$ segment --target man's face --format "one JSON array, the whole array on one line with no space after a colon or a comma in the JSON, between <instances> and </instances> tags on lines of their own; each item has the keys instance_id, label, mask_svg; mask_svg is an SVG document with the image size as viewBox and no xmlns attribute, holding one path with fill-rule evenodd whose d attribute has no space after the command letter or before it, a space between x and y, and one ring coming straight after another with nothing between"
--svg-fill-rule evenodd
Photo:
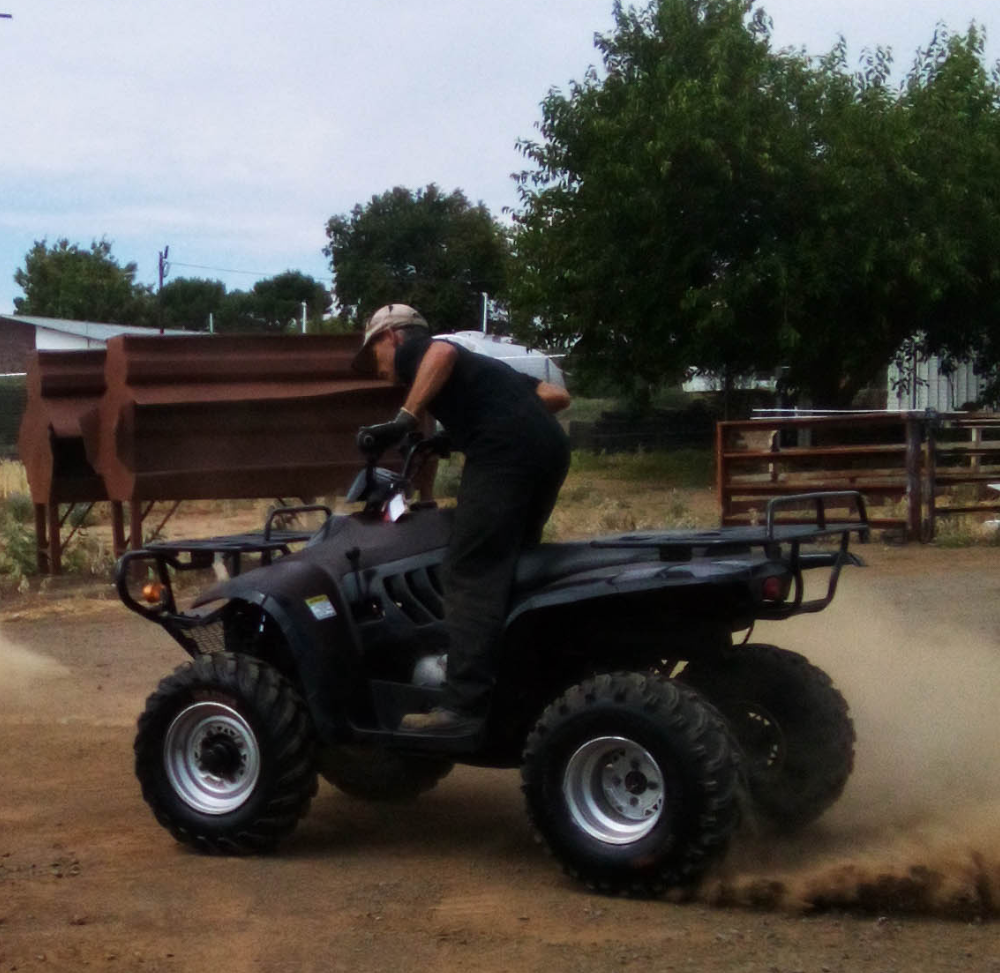
<instances>
[{"instance_id":1,"label":"man's face","mask_svg":"<svg viewBox=\"0 0 1000 973\"><path fill-rule=\"evenodd\" d=\"M375 359L375 367L377 376L381 379L394 383L396 382L396 375L394 362L396 349L395 332L387 331L375 339L371 345Z\"/></svg>"}]
</instances>

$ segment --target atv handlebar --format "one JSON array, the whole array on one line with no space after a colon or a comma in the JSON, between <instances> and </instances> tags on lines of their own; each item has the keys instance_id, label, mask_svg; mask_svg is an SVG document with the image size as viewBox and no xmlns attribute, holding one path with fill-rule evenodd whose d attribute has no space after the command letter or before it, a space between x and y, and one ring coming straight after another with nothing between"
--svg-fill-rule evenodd
<instances>
[{"instance_id":1,"label":"atv handlebar","mask_svg":"<svg viewBox=\"0 0 1000 973\"><path fill-rule=\"evenodd\" d=\"M441 458L447 458L451 452L450 439L445 433L439 433L426 438L417 432L411 432L402 437L399 447L404 459L402 475L408 477L413 465L420 456L435 455ZM387 441L378 435L379 426L366 426L359 429L356 440L357 447L364 456L368 465L374 467L382 456L396 443ZM383 425L390 426L391 422Z\"/></svg>"},{"instance_id":2,"label":"atv handlebar","mask_svg":"<svg viewBox=\"0 0 1000 973\"><path fill-rule=\"evenodd\" d=\"M366 513L379 512L397 494L409 495L411 483L428 457L435 456L446 458L450 455L450 441L446 435L440 434L426 438L417 432L411 432L404 437L400 450L403 457L403 464L400 473L378 467L378 462L384 452L393 444L384 440L380 442L378 434L369 434L370 430L378 427L362 427L357 436L357 445L366 457L366 464L347 492L348 502L364 501Z\"/></svg>"}]
</instances>

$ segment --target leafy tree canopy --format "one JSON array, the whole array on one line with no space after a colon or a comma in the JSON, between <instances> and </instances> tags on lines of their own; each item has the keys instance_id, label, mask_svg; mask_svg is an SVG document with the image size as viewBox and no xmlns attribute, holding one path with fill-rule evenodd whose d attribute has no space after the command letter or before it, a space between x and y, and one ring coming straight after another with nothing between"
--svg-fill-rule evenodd
<instances>
[{"instance_id":1,"label":"leafy tree canopy","mask_svg":"<svg viewBox=\"0 0 1000 973\"><path fill-rule=\"evenodd\" d=\"M250 292L238 290L225 294L218 308L215 319L216 331L277 334L301 331L302 305L306 304L307 331L313 332L324 330L323 315L331 308L332 298L327 288L310 276L294 271L287 272L259 281Z\"/></svg>"},{"instance_id":2,"label":"leafy tree canopy","mask_svg":"<svg viewBox=\"0 0 1000 973\"><path fill-rule=\"evenodd\" d=\"M166 326L203 331L208 328L211 313L215 331L279 334L301 330L302 304L306 304L307 331L320 331L323 315L330 309L332 301L328 288L310 276L294 271L287 272L257 282L250 292L239 290L228 292L222 282L190 278L179 278L165 285L157 296L160 318Z\"/></svg>"},{"instance_id":3,"label":"leafy tree canopy","mask_svg":"<svg viewBox=\"0 0 1000 973\"><path fill-rule=\"evenodd\" d=\"M162 325L167 328L200 331L208 330L210 315L218 315L226 299L226 288L222 281L180 277L170 281L161 288L156 299Z\"/></svg>"},{"instance_id":4,"label":"leafy tree canopy","mask_svg":"<svg viewBox=\"0 0 1000 973\"><path fill-rule=\"evenodd\" d=\"M579 364L644 389L678 378L690 365L725 375L785 365L788 383L823 405L842 405L877 374L905 340L920 331L928 348L967 348L996 315L1000 185L997 180L997 82L983 68L981 38L974 28L960 38L940 30L899 90L889 88L890 53L876 48L855 73L846 68L843 42L825 58L771 50L767 15L750 0L656 0L643 9L615 7L615 29L597 40L604 71L591 70L565 94L554 89L543 102L539 140L519 143L532 168L520 176L511 300L514 328L571 343Z\"/></svg>"},{"instance_id":5,"label":"leafy tree canopy","mask_svg":"<svg viewBox=\"0 0 1000 973\"><path fill-rule=\"evenodd\" d=\"M270 333L281 333L301 330L302 304L306 304L308 331L327 329L323 317L329 310L333 299L325 286L311 277L293 270L259 281L250 292L228 292L223 282L196 278L178 278L165 284L155 296L149 288L135 283L136 263L120 266L111 254L111 242L96 240L88 251L62 238L50 247L45 240L35 243L14 279L26 295L15 299L15 312L20 314L184 330L206 331L212 314L216 331Z\"/></svg>"},{"instance_id":6,"label":"leafy tree canopy","mask_svg":"<svg viewBox=\"0 0 1000 973\"><path fill-rule=\"evenodd\" d=\"M329 289L310 276L294 271L287 271L282 274L260 281L254 285L253 292L255 308L254 316L261 324L261 330L271 333L279 333L300 329L302 318L302 305L306 304L306 317L308 322L318 322L331 307L332 299Z\"/></svg>"},{"instance_id":7,"label":"leafy tree canopy","mask_svg":"<svg viewBox=\"0 0 1000 973\"><path fill-rule=\"evenodd\" d=\"M121 266L112 255L112 243L105 239L93 242L88 250L63 238L50 247L46 240L37 241L26 255L24 267L14 273L14 282L24 291L24 297L14 299L15 313L59 318L134 325L150 324L151 297L149 289L135 282L136 263Z\"/></svg>"},{"instance_id":8,"label":"leafy tree canopy","mask_svg":"<svg viewBox=\"0 0 1000 973\"><path fill-rule=\"evenodd\" d=\"M335 277L335 295L342 316L352 327L360 327L366 318L381 305L393 302L409 303L421 311L435 331L453 331L476 326L482 291L502 302L505 294L506 236L484 205L472 206L460 190L445 195L433 184L415 192L399 186L372 199L364 206L356 205L350 213L330 218L326 230L329 243L323 252L329 257Z\"/></svg>"}]
</instances>

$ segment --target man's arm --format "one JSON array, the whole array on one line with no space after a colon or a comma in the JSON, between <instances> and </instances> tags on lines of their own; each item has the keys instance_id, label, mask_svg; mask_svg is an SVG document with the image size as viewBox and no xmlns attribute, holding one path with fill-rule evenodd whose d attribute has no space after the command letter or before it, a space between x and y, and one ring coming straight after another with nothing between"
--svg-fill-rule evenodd
<instances>
[{"instance_id":1,"label":"man's arm","mask_svg":"<svg viewBox=\"0 0 1000 973\"><path fill-rule=\"evenodd\" d=\"M571 402L571 398L568 392L564 388L541 380L536 388L536 392L548 411L556 413L569 406Z\"/></svg>"},{"instance_id":2,"label":"man's arm","mask_svg":"<svg viewBox=\"0 0 1000 973\"><path fill-rule=\"evenodd\" d=\"M437 394L451 375L458 353L456 347L448 341L434 340L429 345L420 362L412 384L402 408L419 421L426 406Z\"/></svg>"}]
</instances>

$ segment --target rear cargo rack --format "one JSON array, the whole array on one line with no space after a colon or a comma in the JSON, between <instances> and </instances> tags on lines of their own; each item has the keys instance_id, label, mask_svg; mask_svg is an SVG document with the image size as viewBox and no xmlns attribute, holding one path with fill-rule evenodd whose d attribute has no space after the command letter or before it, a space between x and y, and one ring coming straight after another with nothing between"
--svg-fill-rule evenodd
<instances>
[{"instance_id":1,"label":"rear cargo rack","mask_svg":"<svg viewBox=\"0 0 1000 973\"><path fill-rule=\"evenodd\" d=\"M765 609L759 617L773 619L785 618L795 614L821 611L834 599L841 569L847 564L861 565L863 561L848 552L850 535L855 532L863 543L870 539L870 528L864 499L858 491L823 491L774 498L768 501L763 525L729 526L708 530L667 530L640 534L632 533L593 541L593 546L611 548L647 548L657 550L660 560L682 562L699 557L745 554L756 547L762 548L767 558L784 561L793 575L795 590L790 602ZM820 567L831 567L826 595L805 602L802 570ZM802 553L801 545L834 536L840 536L838 550ZM801 514L793 521L781 522L778 516L782 509L800 511L804 508L811 510L810 519L804 522ZM830 508L845 508L853 511L854 519L831 521L828 516ZM782 552L787 545L787 558Z\"/></svg>"}]
</instances>

